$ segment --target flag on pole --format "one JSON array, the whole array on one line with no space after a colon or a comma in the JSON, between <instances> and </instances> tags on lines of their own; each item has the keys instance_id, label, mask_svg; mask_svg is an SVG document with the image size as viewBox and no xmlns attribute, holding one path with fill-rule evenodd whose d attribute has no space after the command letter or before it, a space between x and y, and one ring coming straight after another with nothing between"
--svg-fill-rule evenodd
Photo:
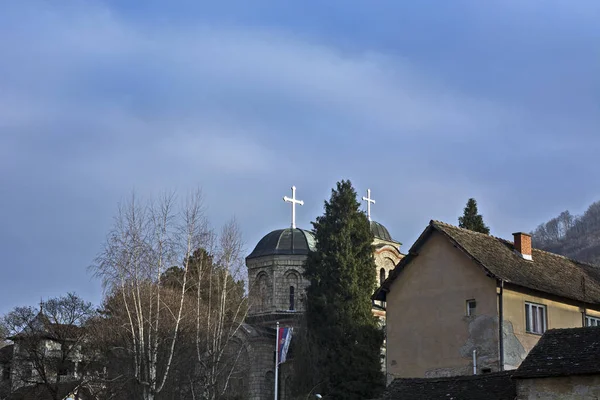
<instances>
[{"instance_id":1,"label":"flag on pole","mask_svg":"<svg viewBox=\"0 0 600 400\"><path fill-rule=\"evenodd\" d=\"M293 328L279 328L278 333L278 352L279 356L278 359L278 363L280 364L286 361L288 349L291 341L292 333Z\"/></svg>"}]
</instances>

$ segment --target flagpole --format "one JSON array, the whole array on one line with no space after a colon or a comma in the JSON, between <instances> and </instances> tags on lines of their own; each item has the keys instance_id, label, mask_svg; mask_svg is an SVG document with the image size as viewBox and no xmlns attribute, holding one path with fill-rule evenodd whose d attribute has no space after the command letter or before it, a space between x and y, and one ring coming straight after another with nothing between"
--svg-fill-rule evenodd
<instances>
[{"instance_id":1,"label":"flagpole","mask_svg":"<svg viewBox=\"0 0 600 400\"><path fill-rule=\"evenodd\" d=\"M274 400L278 400L278 372L279 356L278 352L279 346L279 322L277 322L276 329L276 345L275 366L275 373L274 378L275 376L274 391Z\"/></svg>"}]
</instances>

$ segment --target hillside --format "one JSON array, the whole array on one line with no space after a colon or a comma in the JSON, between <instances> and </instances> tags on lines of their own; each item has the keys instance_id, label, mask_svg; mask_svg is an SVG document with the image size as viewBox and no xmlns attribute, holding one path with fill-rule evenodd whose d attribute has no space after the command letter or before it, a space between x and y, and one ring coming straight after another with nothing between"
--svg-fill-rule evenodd
<instances>
[{"instance_id":1,"label":"hillside","mask_svg":"<svg viewBox=\"0 0 600 400\"><path fill-rule=\"evenodd\" d=\"M566 256L573 259L600 265L600 200L590 205L583 215L575 216L568 211L561 212L561 214L545 223L539 225L532 233L533 246L538 248Z\"/></svg>"}]
</instances>

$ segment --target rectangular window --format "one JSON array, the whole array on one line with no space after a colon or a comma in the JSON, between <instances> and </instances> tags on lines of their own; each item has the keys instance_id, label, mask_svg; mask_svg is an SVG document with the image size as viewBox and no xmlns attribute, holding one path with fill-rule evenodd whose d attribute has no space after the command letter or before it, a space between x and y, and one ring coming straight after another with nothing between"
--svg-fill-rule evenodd
<instances>
[{"instance_id":1,"label":"rectangular window","mask_svg":"<svg viewBox=\"0 0 600 400\"><path fill-rule=\"evenodd\" d=\"M476 307L476 301L473 299L469 300L467 300L466 305L466 315L469 316L473 316L475 315Z\"/></svg>"},{"instance_id":2,"label":"rectangular window","mask_svg":"<svg viewBox=\"0 0 600 400\"><path fill-rule=\"evenodd\" d=\"M529 333L542 334L546 331L547 327L546 318L546 306L538 304L529 303L525 303L526 325L526 331Z\"/></svg>"},{"instance_id":3,"label":"rectangular window","mask_svg":"<svg viewBox=\"0 0 600 400\"><path fill-rule=\"evenodd\" d=\"M590 326L600 326L600 318L597 317L587 316L585 318L585 326L589 327Z\"/></svg>"}]
</instances>

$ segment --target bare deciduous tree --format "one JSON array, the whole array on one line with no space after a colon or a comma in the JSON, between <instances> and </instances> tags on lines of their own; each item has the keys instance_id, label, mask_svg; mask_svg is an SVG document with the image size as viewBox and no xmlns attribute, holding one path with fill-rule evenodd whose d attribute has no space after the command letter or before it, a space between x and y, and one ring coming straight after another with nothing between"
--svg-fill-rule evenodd
<instances>
[{"instance_id":1,"label":"bare deciduous tree","mask_svg":"<svg viewBox=\"0 0 600 400\"><path fill-rule=\"evenodd\" d=\"M590 205L583 215L574 216L568 211L561 212L558 216L538 226L532 234L533 243L535 247L582 261L594 263L600 263L600 202L595 202Z\"/></svg>"},{"instance_id":2,"label":"bare deciduous tree","mask_svg":"<svg viewBox=\"0 0 600 400\"><path fill-rule=\"evenodd\" d=\"M175 194L163 195L158 202L143 204L133 195L127 203L119 206L113 229L109 233L103 250L92 267L96 275L101 277L106 288L120 296L122 309L114 311L122 312L125 318L129 352L133 363L133 377L141 389L144 400L152 400L165 388L173 362L175 351L185 316L184 309L188 280L190 257L195 249L201 247L207 235L207 227L200 191L195 191L178 208ZM161 279L166 269L173 265L179 265L183 262L182 284L177 294L163 285ZM168 302L165 296L170 297Z\"/></svg>"},{"instance_id":3,"label":"bare deciduous tree","mask_svg":"<svg viewBox=\"0 0 600 400\"><path fill-rule=\"evenodd\" d=\"M227 392L234 390L229 385L231 376L237 369L238 373L246 367L239 362L244 351L244 346L237 337L240 328L245 318L248 309L247 298L244 294L243 279L243 242L237 221L233 219L224 225L217 240L215 262L205 262L201 268L197 268L197 276L198 282L206 281L209 289L203 293L201 287L206 285L198 285L196 293L196 340L197 360L201 368L202 398L211 400L219 398Z\"/></svg>"}]
</instances>

